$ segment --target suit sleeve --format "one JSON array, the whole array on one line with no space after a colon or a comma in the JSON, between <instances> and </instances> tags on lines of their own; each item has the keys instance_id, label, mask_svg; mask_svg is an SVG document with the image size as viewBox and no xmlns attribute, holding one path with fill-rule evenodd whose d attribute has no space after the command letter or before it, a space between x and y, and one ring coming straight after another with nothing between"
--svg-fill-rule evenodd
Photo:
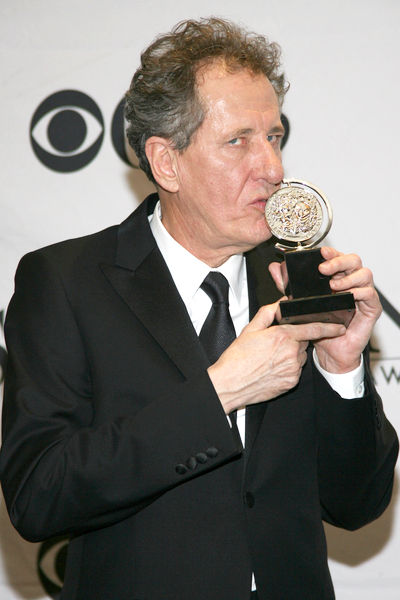
<instances>
[{"instance_id":1,"label":"suit sleeve","mask_svg":"<svg viewBox=\"0 0 400 600\"><path fill-rule=\"evenodd\" d=\"M381 399L375 388L369 368L368 353L364 358L366 370L365 393L363 398L343 399L334 391L315 367L315 388L319 390L317 397L318 433L319 438L318 449L319 485L323 519L332 524L350 530L356 529L379 517L390 501L393 486L394 470L398 452L398 440L395 432L384 413Z\"/></svg>"},{"instance_id":2,"label":"suit sleeve","mask_svg":"<svg viewBox=\"0 0 400 600\"><path fill-rule=\"evenodd\" d=\"M242 451L240 443L232 434L225 415L206 371L168 389L164 395L143 406L133 414L123 415L95 425L96 391L92 376L94 367L88 358L77 317L73 311L53 260L49 260L45 253L39 251L26 256L21 262L16 275L15 292L8 310L5 330L9 357L7 369L3 410L3 444L0 459L1 483L12 523L27 540L34 541L65 533L73 534L114 523L130 516L170 489L223 464Z\"/></svg>"}]
</instances>

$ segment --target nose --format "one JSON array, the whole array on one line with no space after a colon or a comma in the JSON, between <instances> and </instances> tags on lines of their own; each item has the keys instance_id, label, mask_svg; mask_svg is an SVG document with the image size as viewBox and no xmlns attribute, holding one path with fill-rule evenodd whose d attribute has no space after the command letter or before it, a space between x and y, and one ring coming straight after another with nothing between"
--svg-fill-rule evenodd
<instances>
[{"instance_id":1,"label":"nose","mask_svg":"<svg viewBox=\"0 0 400 600\"><path fill-rule=\"evenodd\" d=\"M284 171L281 158L281 152L279 148L266 139L261 142L257 151L257 156L255 162L255 174L256 178L265 180L268 184L276 186L280 184L284 176Z\"/></svg>"}]
</instances>

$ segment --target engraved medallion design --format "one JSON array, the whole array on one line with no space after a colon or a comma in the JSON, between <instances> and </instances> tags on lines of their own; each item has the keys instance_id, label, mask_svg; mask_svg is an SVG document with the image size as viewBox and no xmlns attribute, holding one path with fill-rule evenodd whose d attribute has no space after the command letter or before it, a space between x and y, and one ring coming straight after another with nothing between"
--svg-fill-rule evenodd
<instances>
[{"instance_id":1,"label":"engraved medallion design","mask_svg":"<svg viewBox=\"0 0 400 600\"><path fill-rule=\"evenodd\" d=\"M265 212L266 218L271 231L274 235L280 239L296 242L302 242L310 239L321 229L323 218L323 214L321 205L313 194L304 189L297 187L288 186L279 190L272 195L267 202Z\"/></svg>"},{"instance_id":2,"label":"engraved medallion design","mask_svg":"<svg viewBox=\"0 0 400 600\"><path fill-rule=\"evenodd\" d=\"M311 248L317 245L328 233L331 227L333 215L330 203L324 194L315 186L305 181L291 178L282 180L282 187L272 194L265 204L265 217L270 231L279 241L274 246L280 250L298 250Z\"/></svg>"}]
</instances>

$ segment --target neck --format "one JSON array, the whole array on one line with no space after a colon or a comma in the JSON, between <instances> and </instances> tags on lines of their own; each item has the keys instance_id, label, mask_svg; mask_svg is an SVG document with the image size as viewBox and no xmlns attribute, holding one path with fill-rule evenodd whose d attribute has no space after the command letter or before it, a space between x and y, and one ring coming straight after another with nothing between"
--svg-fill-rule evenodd
<instances>
[{"instance_id":1,"label":"neck","mask_svg":"<svg viewBox=\"0 0 400 600\"><path fill-rule=\"evenodd\" d=\"M215 241L216 236L206 227L199 228L196 223L190 223L175 206L167 203L160 198L161 210L161 220L163 225L171 237L178 243L194 256L206 264L211 268L216 268L222 265L233 255L240 254L250 248L241 248L236 245L226 244L221 243L218 245ZM170 209L172 205L175 209Z\"/></svg>"}]
</instances>

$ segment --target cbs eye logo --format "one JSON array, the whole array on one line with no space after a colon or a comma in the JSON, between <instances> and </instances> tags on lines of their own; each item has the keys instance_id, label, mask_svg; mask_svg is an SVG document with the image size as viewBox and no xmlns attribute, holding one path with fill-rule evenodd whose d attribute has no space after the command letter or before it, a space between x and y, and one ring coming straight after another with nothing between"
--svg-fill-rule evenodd
<instances>
[{"instance_id":1,"label":"cbs eye logo","mask_svg":"<svg viewBox=\"0 0 400 600\"><path fill-rule=\"evenodd\" d=\"M62 90L51 95L42 101L35 111L31 120L30 129L30 140L34 153L41 163L52 170L62 173L70 173L81 169L89 164L97 155L103 142L105 129L103 116L97 103L88 95L82 92L74 90ZM124 109L124 99L122 99L115 110L112 120L111 129L111 138L114 149L118 155L125 163L134 168L138 168L135 157L128 157L125 144ZM286 131L281 145L282 149L287 141L289 133L289 123L286 116L282 114L282 122Z\"/></svg>"},{"instance_id":2,"label":"cbs eye logo","mask_svg":"<svg viewBox=\"0 0 400 600\"><path fill-rule=\"evenodd\" d=\"M88 95L76 90L62 90L51 95L41 102L35 111L31 120L30 129L30 139L33 151L41 163L52 170L63 173L70 173L81 169L89 164L97 155L103 142L105 129L103 116L97 103ZM112 120L111 137L114 149L123 161L132 167L137 168L128 158L125 147L124 118L124 99L122 99L115 110Z\"/></svg>"}]
</instances>

